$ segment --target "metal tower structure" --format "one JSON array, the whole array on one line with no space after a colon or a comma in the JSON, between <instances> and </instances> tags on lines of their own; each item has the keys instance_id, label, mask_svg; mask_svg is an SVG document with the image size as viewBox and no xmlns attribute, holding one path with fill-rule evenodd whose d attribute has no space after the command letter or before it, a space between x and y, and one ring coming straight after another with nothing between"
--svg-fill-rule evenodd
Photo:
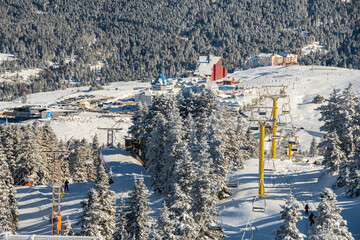
<instances>
[{"instance_id":1,"label":"metal tower structure","mask_svg":"<svg viewBox=\"0 0 360 240\"><path fill-rule=\"evenodd\" d=\"M265 127L266 123L274 121L271 115L274 109L274 107L269 107L258 106L254 107L250 107L251 113L251 117L250 115L249 121L253 122L257 122L259 125L259 186L258 193L259 197L264 197L266 196L264 192L264 165L265 143Z\"/></svg>"},{"instance_id":2,"label":"metal tower structure","mask_svg":"<svg viewBox=\"0 0 360 240\"><path fill-rule=\"evenodd\" d=\"M279 98L286 98L287 96L285 92L285 89L289 86L279 85L265 85L267 86L262 86L266 89L266 93L265 97L267 98L271 98L273 100L273 104L272 119L273 119L272 126L272 158L275 159L276 159L276 140L281 138L279 137L281 136L277 135L277 111L278 107L277 106L277 102ZM278 94L270 93L271 92L270 89L273 88L280 88L280 90Z\"/></svg>"}]
</instances>

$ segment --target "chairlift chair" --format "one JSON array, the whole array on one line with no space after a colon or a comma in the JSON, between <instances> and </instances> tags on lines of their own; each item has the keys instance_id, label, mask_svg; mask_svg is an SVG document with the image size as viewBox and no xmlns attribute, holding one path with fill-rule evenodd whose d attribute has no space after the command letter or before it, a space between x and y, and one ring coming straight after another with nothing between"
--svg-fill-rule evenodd
<instances>
[{"instance_id":1,"label":"chairlift chair","mask_svg":"<svg viewBox=\"0 0 360 240\"><path fill-rule=\"evenodd\" d=\"M242 240L252 240L253 238L253 230L256 228L252 227L251 223L249 223L250 233L250 235L251 233L250 238L245 238L243 239L242 237ZM243 236L244 238L245 234L245 232ZM245 230L246 231L248 228L245 229Z\"/></svg>"},{"instance_id":2,"label":"chairlift chair","mask_svg":"<svg viewBox=\"0 0 360 240\"><path fill-rule=\"evenodd\" d=\"M290 112L290 104L288 103L284 103L282 106L282 113L285 114L289 114Z\"/></svg>"},{"instance_id":3,"label":"chairlift chair","mask_svg":"<svg viewBox=\"0 0 360 240\"><path fill-rule=\"evenodd\" d=\"M262 116L266 116L266 112L264 111L259 111L258 114Z\"/></svg>"},{"instance_id":4,"label":"chairlift chair","mask_svg":"<svg viewBox=\"0 0 360 240\"><path fill-rule=\"evenodd\" d=\"M229 183L228 182L227 187L232 188L237 188L238 186L238 184L236 183Z\"/></svg>"},{"instance_id":5,"label":"chairlift chair","mask_svg":"<svg viewBox=\"0 0 360 240\"><path fill-rule=\"evenodd\" d=\"M272 167L271 168L264 168L264 172L267 173L273 173L275 170L275 164L273 159L271 159L272 160L271 163L270 163L270 159L268 159L268 163L269 163L271 164L268 164ZM271 165L272 162L272 166Z\"/></svg>"},{"instance_id":6,"label":"chairlift chair","mask_svg":"<svg viewBox=\"0 0 360 240\"><path fill-rule=\"evenodd\" d=\"M281 114L277 116L277 121L276 119L277 123L277 126L282 127L286 126L287 122L286 115L282 114Z\"/></svg>"},{"instance_id":7,"label":"chairlift chair","mask_svg":"<svg viewBox=\"0 0 360 240\"><path fill-rule=\"evenodd\" d=\"M297 148L293 148L291 149L293 152L297 152L299 150Z\"/></svg>"},{"instance_id":8,"label":"chairlift chair","mask_svg":"<svg viewBox=\"0 0 360 240\"><path fill-rule=\"evenodd\" d=\"M272 135L272 137L270 138L275 139L281 139L281 136L279 135Z\"/></svg>"},{"instance_id":9,"label":"chairlift chair","mask_svg":"<svg viewBox=\"0 0 360 240\"><path fill-rule=\"evenodd\" d=\"M249 129L253 131L255 131L259 130L259 126L257 122L254 122L250 123Z\"/></svg>"},{"instance_id":10,"label":"chairlift chair","mask_svg":"<svg viewBox=\"0 0 360 240\"><path fill-rule=\"evenodd\" d=\"M210 231L211 230L218 231L223 231L222 226L209 226Z\"/></svg>"},{"instance_id":11,"label":"chairlift chair","mask_svg":"<svg viewBox=\"0 0 360 240\"><path fill-rule=\"evenodd\" d=\"M252 207L253 212L265 212L266 207L266 203L265 198L262 197L258 195L256 196L255 196L253 200Z\"/></svg>"}]
</instances>

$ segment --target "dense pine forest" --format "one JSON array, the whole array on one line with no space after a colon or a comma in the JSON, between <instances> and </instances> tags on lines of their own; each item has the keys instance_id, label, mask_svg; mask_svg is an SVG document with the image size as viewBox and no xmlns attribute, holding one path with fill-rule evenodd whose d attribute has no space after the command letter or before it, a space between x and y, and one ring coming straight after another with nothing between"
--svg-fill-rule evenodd
<instances>
[{"instance_id":1,"label":"dense pine forest","mask_svg":"<svg viewBox=\"0 0 360 240\"><path fill-rule=\"evenodd\" d=\"M273 52L286 51L299 54L299 64L316 64L355 68L360 68L359 51L359 1L323 0L303 0L297 1L275 0L240 0L196 1L192 0L180 1L130 1L126 0L102 1L35 0L31 1L11 0L2 0L0 11L0 52L14 54L17 60L1 63L0 72L15 71L24 68L39 68L44 69L39 76L26 83L19 81L15 83L0 83L0 99L7 100L32 92L47 91L69 87L74 82L81 85L94 85L117 81L152 80L161 70L168 76L186 75L196 67L196 61L199 55L215 54L223 57L225 66L231 71L241 67L241 61L260 52ZM317 53L305 56L301 56L301 48L315 40L319 41L331 52L327 54ZM99 62L103 63L101 71L92 68Z\"/></svg>"}]
</instances>

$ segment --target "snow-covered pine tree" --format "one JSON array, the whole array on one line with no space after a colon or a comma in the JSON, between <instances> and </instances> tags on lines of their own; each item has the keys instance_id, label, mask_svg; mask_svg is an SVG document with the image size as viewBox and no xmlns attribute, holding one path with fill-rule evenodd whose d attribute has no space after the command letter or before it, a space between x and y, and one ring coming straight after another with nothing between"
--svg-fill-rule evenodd
<instances>
[{"instance_id":1,"label":"snow-covered pine tree","mask_svg":"<svg viewBox=\"0 0 360 240\"><path fill-rule=\"evenodd\" d=\"M342 151L341 150L340 146L340 142L335 131L333 131L328 133L326 137L325 150L323 163L330 173L335 174L337 174L339 170L339 167L342 162L346 161L346 157Z\"/></svg>"},{"instance_id":2,"label":"snow-covered pine tree","mask_svg":"<svg viewBox=\"0 0 360 240\"><path fill-rule=\"evenodd\" d=\"M166 144L167 144L165 132L166 122L167 122L162 114L160 114L157 121L156 125L153 129L150 136L151 136L148 141L148 146L146 154L146 158L147 160L145 165L147 172L150 176L150 180L156 193L161 193L164 183L160 179L160 175L166 163L167 158L165 158L164 151Z\"/></svg>"},{"instance_id":3,"label":"snow-covered pine tree","mask_svg":"<svg viewBox=\"0 0 360 240\"><path fill-rule=\"evenodd\" d=\"M117 213L117 217L115 227L115 231L113 235L113 239L116 240L126 240L128 239L128 235L126 231L126 225L127 225L125 216L126 212L125 211L125 206L124 201L125 200L121 199L119 205Z\"/></svg>"},{"instance_id":4,"label":"snow-covered pine tree","mask_svg":"<svg viewBox=\"0 0 360 240\"><path fill-rule=\"evenodd\" d=\"M310 145L309 154L310 156L314 156L318 155L318 148L317 150L318 145L316 140L317 139L313 138Z\"/></svg>"},{"instance_id":5,"label":"snow-covered pine tree","mask_svg":"<svg viewBox=\"0 0 360 240\"><path fill-rule=\"evenodd\" d=\"M172 223L173 227L173 233L180 239L192 239L195 235L197 231L197 225L195 221L191 212L191 202L192 200L189 195L183 192L178 184L174 183L173 188L168 196L165 201L169 207L171 214Z\"/></svg>"},{"instance_id":6,"label":"snow-covered pine tree","mask_svg":"<svg viewBox=\"0 0 360 240\"><path fill-rule=\"evenodd\" d=\"M106 240L111 240L114 232L115 224L115 192L109 190L109 177L101 163L98 168L98 172L97 177L96 186L95 188L100 198L98 202L100 215L98 221L99 228L101 236Z\"/></svg>"},{"instance_id":7,"label":"snow-covered pine tree","mask_svg":"<svg viewBox=\"0 0 360 240\"><path fill-rule=\"evenodd\" d=\"M80 235L87 236L101 236L100 231L99 222L98 220L100 216L99 207L99 197L100 199L99 193L94 189L96 188L91 188L88 193L87 195L87 199L81 202L81 204L83 211L82 215L80 216L81 230Z\"/></svg>"},{"instance_id":8,"label":"snow-covered pine tree","mask_svg":"<svg viewBox=\"0 0 360 240\"><path fill-rule=\"evenodd\" d=\"M105 171L102 165L100 165L98 171L97 182L95 187L90 190L87 196L87 201L82 201L83 213L80 221L82 224L82 230L81 234L87 236L100 236L106 240L111 240L114 232L115 226L115 206L114 208L115 200L115 192L108 190L109 186L109 181L108 176Z\"/></svg>"},{"instance_id":9,"label":"snow-covered pine tree","mask_svg":"<svg viewBox=\"0 0 360 240\"><path fill-rule=\"evenodd\" d=\"M179 110L180 114L184 120L185 119L188 117L188 115L192 115L196 113L196 107L197 97L193 90L191 89L189 89L183 88L179 94L177 96L177 103Z\"/></svg>"},{"instance_id":10,"label":"snow-covered pine tree","mask_svg":"<svg viewBox=\"0 0 360 240\"><path fill-rule=\"evenodd\" d=\"M135 181L134 186L132 190L129 195L129 198L127 203L128 207L126 210L127 212L126 216L127 224L126 230L129 234L129 238L132 239L143 240L149 237L148 233L151 228L151 223L152 219L149 215L150 211L148 198L149 196L148 190L145 185L142 178L138 179L140 180Z\"/></svg>"},{"instance_id":11,"label":"snow-covered pine tree","mask_svg":"<svg viewBox=\"0 0 360 240\"><path fill-rule=\"evenodd\" d=\"M337 132L339 137L340 143L341 148L345 154L347 158L351 157L355 149L355 145L354 134L357 130L358 126L354 123L356 122L355 118L357 114L357 108L359 100L355 93L354 88L352 83L350 83L347 88L344 89L341 96L341 113L340 111L342 122L337 127L338 131Z\"/></svg>"},{"instance_id":12,"label":"snow-covered pine tree","mask_svg":"<svg viewBox=\"0 0 360 240\"><path fill-rule=\"evenodd\" d=\"M49 166L48 160L44 157L44 153L41 152L41 147L35 139L35 135L31 130L29 126L25 126L24 129L26 135L25 136L21 144L20 143L21 148L19 148L17 155L15 167L16 168L13 173L15 183L23 183L25 176L31 176L34 180L34 184L46 184L51 182L51 166Z\"/></svg>"},{"instance_id":13,"label":"snow-covered pine tree","mask_svg":"<svg viewBox=\"0 0 360 240\"><path fill-rule=\"evenodd\" d=\"M0 180L0 233L7 232L11 232L12 230L12 223L10 218L9 217L9 205L8 190L5 185L5 183L4 185L1 178Z\"/></svg>"},{"instance_id":14,"label":"snow-covered pine tree","mask_svg":"<svg viewBox=\"0 0 360 240\"><path fill-rule=\"evenodd\" d=\"M198 226L197 230L196 239L221 239L226 236L220 231L211 228L217 225L217 223L214 219L218 212L216 208L216 204L218 200L217 193L217 189L214 182L212 181L212 177L210 171L209 154L206 147L201 149L198 155L197 169L198 175L197 179L194 184L192 195L193 195L192 212L194 216L194 219Z\"/></svg>"},{"instance_id":15,"label":"snow-covered pine tree","mask_svg":"<svg viewBox=\"0 0 360 240\"><path fill-rule=\"evenodd\" d=\"M245 145L245 135L243 123L241 118L239 117L234 121L234 117L227 117L226 126L226 130L224 135L223 152L224 158L229 162L229 166L234 170L238 170L244 166L244 160L250 158L246 150L242 149Z\"/></svg>"},{"instance_id":16,"label":"snow-covered pine tree","mask_svg":"<svg viewBox=\"0 0 360 240\"><path fill-rule=\"evenodd\" d=\"M156 96L154 97L152 103L143 119L138 126L141 130L142 131L138 134L138 138L140 142L140 144L141 152L145 154L147 145L148 139L153 128L156 124L158 116L162 113L167 121L168 119L168 114L172 108L176 106L175 97L172 95L160 94L162 95ZM146 160L142 154L142 158L146 164Z\"/></svg>"},{"instance_id":17,"label":"snow-covered pine tree","mask_svg":"<svg viewBox=\"0 0 360 240\"><path fill-rule=\"evenodd\" d=\"M176 172L174 167L181 162L187 163L190 159L190 155L188 151L187 141L184 140L185 132L183 126L182 119L180 115L176 106L174 105L170 110L169 108L168 119L165 135L166 141L164 152L165 164L159 175L159 181L163 184L162 191L168 194L174 182L179 184L180 176L175 175L180 171ZM183 187L184 183L180 186Z\"/></svg>"},{"instance_id":18,"label":"snow-covered pine tree","mask_svg":"<svg viewBox=\"0 0 360 240\"><path fill-rule=\"evenodd\" d=\"M0 150L0 208L0 232L11 231L9 232L15 233L17 229L18 215L18 206L17 201L15 197L16 192L13 186L14 183L9 169L8 164L5 160L5 156L2 150Z\"/></svg>"},{"instance_id":19,"label":"snow-covered pine tree","mask_svg":"<svg viewBox=\"0 0 360 240\"><path fill-rule=\"evenodd\" d=\"M71 144L70 150L74 150L74 152L70 154L69 158L69 162L71 173L72 178L73 176L74 182L85 182L89 180L94 180L95 177L96 169L94 166L94 160L92 156L92 151L90 150L91 148L87 141L84 139L80 140L82 141L77 140L73 140L70 144Z\"/></svg>"},{"instance_id":20,"label":"snow-covered pine tree","mask_svg":"<svg viewBox=\"0 0 360 240\"><path fill-rule=\"evenodd\" d=\"M298 210L299 206L295 201L296 201L293 195L289 194L288 198L286 200L284 205L280 205L283 210L280 212L281 216L280 216L279 220L284 220L283 224L281 225L279 230L275 230L273 233L276 237L275 236L275 240L281 240L285 239L290 240L303 240L305 236L304 234L300 233L300 232L296 226L296 222L302 219L301 214Z\"/></svg>"},{"instance_id":21,"label":"snow-covered pine tree","mask_svg":"<svg viewBox=\"0 0 360 240\"><path fill-rule=\"evenodd\" d=\"M353 156L354 157L351 157L349 162L344 164L345 172L345 173L343 177L346 177L344 186L345 184L346 195L350 196L351 197L356 197L360 196L360 145L357 145L357 147ZM341 173L339 177L338 182L339 184L339 180L342 173ZM347 168L347 173L346 171Z\"/></svg>"},{"instance_id":22,"label":"snow-covered pine tree","mask_svg":"<svg viewBox=\"0 0 360 240\"><path fill-rule=\"evenodd\" d=\"M329 132L335 129L337 130L341 121L342 120L340 115L341 109L341 104L339 92L341 90L337 89L333 89L333 91L330 95L330 97L328 101L328 104L326 105L321 106L320 111L321 116L320 121L324 121L324 125L320 127L321 132L322 131Z\"/></svg>"},{"instance_id":23,"label":"snow-covered pine tree","mask_svg":"<svg viewBox=\"0 0 360 240\"><path fill-rule=\"evenodd\" d=\"M135 113L133 117L132 118L132 124L129 129L128 133L135 139L136 139L140 140L145 131L145 129L143 124L145 123L144 120L146 116L148 113L148 108L145 104L145 106L140 103L138 105L137 103L137 108ZM142 145L146 143L147 142L141 142Z\"/></svg>"},{"instance_id":24,"label":"snow-covered pine tree","mask_svg":"<svg viewBox=\"0 0 360 240\"><path fill-rule=\"evenodd\" d=\"M315 223L310 229L308 236L310 240L322 240L335 239L354 240L351 233L347 230L347 223L340 214L342 210L340 207L336 206L337 201L335 193L329 188L325 188L323 192L321 193L320 198L321 201L317 209L318 216L316 218Z\"/></svg>"},{"instance_id":25,"label":"snow-covered pine tree","mask_svg":"<svg viewBox=\"0 0 360 240\"><path fill-rule=\"evenodd\" d=\"M171 213L168 208L165 202L166 201L164 201L162 209L160 211L160 216L157 220L157 221L156 225L154 225L153 233L151 237L152 240L160 240L164 239L173 240L178 239L178 237L174 235L173 231L174 229L173 223L170 217Z\"/></svg>"},{"instance_id":26,"label":"snow-covered pine tree","mask_svg":"<svg viewBox=\"0 0 360 240\"><path fill-rule=\"evenodd\" d=\"M213 179L217 184L218 195L219 199L227 198L231 195L230 191L227 186L227 181L228 167L229 163L225 160L221 151L222 145L221 139L222 137L222 133L220 130L221 125L219 121L221 118L216 114L209 119L210 123L208 129L207 136L209 147L209 151L211 162L210 166L215 175L214 174L215 179Z\"/></svg>"},{"instance_id":27,"label":"snow-covered pine tree","mask_svg":"<svg viewBox=\"0 0 360 240\"><path fill-rule=\"evenodd\" d=\"M259 145L258 141L254 138L253 134L249 128L248 128L246 132L246 138L245 146L248 146L249 148L249 150L247 150L248 154L249 154L250 158L253 157L258 157L259 153Z\"/></svg>"}]
</instances>

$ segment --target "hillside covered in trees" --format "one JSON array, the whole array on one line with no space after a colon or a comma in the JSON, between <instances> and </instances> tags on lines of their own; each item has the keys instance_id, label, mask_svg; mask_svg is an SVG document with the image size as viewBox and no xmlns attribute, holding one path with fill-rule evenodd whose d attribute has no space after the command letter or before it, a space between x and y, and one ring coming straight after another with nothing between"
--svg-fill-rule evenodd
<instances>
[{"instance_id":1,"label":"hillside covered in trees","mask_svg":"<svg viewBox=\"0 0 360 240\"><path fill-rule=\"evenodd\" d=\"M17 60L0 64L0 73L7 71L13 72L25 68L40 68L44 69L39 76L26 83L19 81L15 83L0 83L0 99L8 100L25 93L45 91L69 87L74 82L81 85L94 85L117 81L152 80L161 70L167 75L184 75L196 67L196 61L199 55L215 54L223 57L225 66L231 71L242 66L240 61L261 52L273 52L286 51L299 54L299 64L315 64L345 67L360 68L359 49L359 31L360 27L359 8L360 1L356 0L349 2L338 0L302 0L298 1L274 0L265 0L170 1L121 0L107 1L30 0L26 1L16 0L2 0L0 12L0 52L14 54ZM301 56L301 48L315 40L319 41L330 51L326 55L319 53ZM99 62L103 63L101 72L94 68Z\"/></svg>"}]
</instances>

